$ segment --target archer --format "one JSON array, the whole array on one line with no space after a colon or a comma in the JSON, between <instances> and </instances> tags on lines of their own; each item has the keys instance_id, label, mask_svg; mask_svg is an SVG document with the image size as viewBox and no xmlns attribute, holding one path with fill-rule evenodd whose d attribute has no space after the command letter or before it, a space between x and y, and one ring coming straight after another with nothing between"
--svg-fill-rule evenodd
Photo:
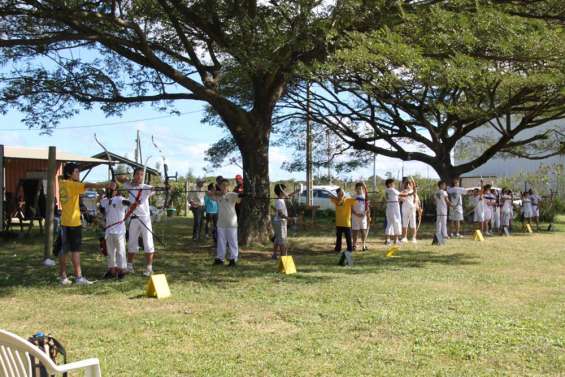
<instances>
[{"instance_id":1,"label":"archer","mask_svg":"<svg viewBox=\"0 0 565 377\"><path fill-rule=\"evenodd\" d=\"M133 261L135 256L139 251L139 238L142 237L146 263L145 276L150 276L153 271L153 262L155 249L154 245L149 203L149 198L153 196L156 192L154 187L143 183L145 176L145 170L141 166L134 169L132 181L124 183L124 187L129 193L130 208L124 219L131 216L129 227L127 263L127 273L134 273Z\"/></svg>"}]
</instances>

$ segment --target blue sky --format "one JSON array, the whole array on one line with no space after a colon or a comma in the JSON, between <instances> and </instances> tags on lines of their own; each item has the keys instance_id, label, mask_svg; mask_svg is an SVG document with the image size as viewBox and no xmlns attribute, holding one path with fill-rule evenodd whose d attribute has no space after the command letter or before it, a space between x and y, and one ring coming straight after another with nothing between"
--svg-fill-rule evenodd
<instances>
[{"instance_id":1,"label":"blue sky","mask_svg":"<svg viewBox=\"0 0 565 377\"><path fill-rule=\"evenodd\" d=\"M148 105L125 112L122 117L107 118L100 110L83 111L72 119L64 120L51 135L41 135L38 130L28 130L22 122L22 114L13 111L0 118L0 144L16 146L43 147L53 145L62 150L85 156L91 156L102 151L94 140L94 132L99 138L112 152L134 158L134 143L137 129L141 132L143 157L152 156L149 165L153 167L162 158L151 142L151 135L155 136L156 141L165 154L171 173L176 171L182 176L191 169L194 175L200 176L204 174L203 168L208 166L204 159L204 151L213 143L222 137L225 131L220 128L200 123L205 104L194 101L187 101L177 104L177 109L185 115L167 117L166 113L158 112ZM289 151L277 147L270 150L270 175L272 180L294 178L298 180L305 180L304 173L289 173L280 168L282 163L291 157ZM389 171L396 177L400 175L403 163L397 160L379 156L377 160L377 174L383 176ZM421 163L407 161L404 165L405 174L413 175L418 173L423 176L435 176L434 170ZM237 166L228 165L213 171L210 175L222 175L230 177L241 172ZM372 176L372 164L349 174L341 175L357 179ZM89 176L89 180L101 180L106 178L106 168L100 166ZM108 126L86 127L92 125L96 125L121 122ZM70 129L63 129L66 127L81 127Z\"/></svg>"}]
</instances>

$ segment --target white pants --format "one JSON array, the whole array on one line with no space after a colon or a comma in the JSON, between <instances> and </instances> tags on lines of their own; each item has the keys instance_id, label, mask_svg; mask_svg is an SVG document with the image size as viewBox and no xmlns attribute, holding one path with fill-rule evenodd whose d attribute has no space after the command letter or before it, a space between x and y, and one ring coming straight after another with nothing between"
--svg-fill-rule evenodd
<instances>
[{"instance_id":1,"label":"white pants","mask_svg":"<svg viewBox=\"0 0 565 377\"><path fill-rule=\"evenodd\" d=\"M510 221L512 218L512 211L510 210L503 210L502 213L502 227L509 227L510 223Z\"/></svg>"},{"instance_id":2,"label":"white pants","mask_svg":"<svg viewBox=\"0 0 565 377\"><path fill-rule=\"evenodd\" d=\"M501 215L500 211L500 207L493 207L492 214L493 214L492 218L491 223L492 228L497 229L501 228L500 227Z\"/></svg>"},{"instance_id":3,"label":"white pants","mask_svg":"<svg viewBox=\"0 0 565 377\"><path fill-rule=\"evenodd\" d=\"M388 204L386 210L386 214L387 226L385 232L385 236L396 236L396 235L400 236L402 234L401 223L400 208L398 203L392 205Z\"/></svg>"},{"instance_id":4,"label":"white pants","mask_svg":"<svg viewBox=\"0 0 565 377\"><path fill-rule=\"evenodd\" d=\"M416 218L416 208L414 207L404 207L403 205L402 212L402 224L403 228L407 228L414 229L417 227Z\"/></svg>"},{"instance_id":5,"label":"white pants","mask_svg":"<svg viewBox=\"0 0 565 377\"><path fill-rule=\"evenodd\" d=\"M493 216L492 208L494 207L489 206L485 206L484 211L484 221L490 222Z\"/></svg>"},{"instance_id":6,"label":"white pants","mask_svg":"<svg viewBox=\"0 0 565 377\"><path fill-rule=\"evenodd\" d=\"M438 239L444 239L448 237L447 226L447 214L443 215L437 214L436 217L436 236Z\"/></svg>"},{"instance_id":7,"label":"white pants","mask_svg":"<svg viewBox=\"0 0 565 377\"><path fill-rule=\"evenodd\" d=\"M152 227L150 218L140 218L131 219L129 228L128 249L128 253L138 253L139 249L138 241L140 236L143 240L144 252L147 253L154 253L155 249L154 248L153 236L150 230L152 231ZM147 228L143 225L144 223L147 227Z\"/></svg>"},{"instance_id":8,"label":"white pants","mask_svg":"<svg viewBox=\"0 0 565 377\"><path fill-rule=\"evenodd\" d=\"M127 261L126 260L126 247L125 234L107 234L105 238L107 250L107 256L108 268L116 268L125 269Z\"/></svg>"},{"instance_id":9,"label":"white pants","mask_svg":"<svg viewBox=\"0 0 565 377\"><path fill-rule=\"evenodd\" d=\"M228 245L230 253L228 256L229 260L238 260L238 228L225 228L217 227L217 252L216 259L224 261L226 254L226 244Z\"/></svg>"}]
</instances>

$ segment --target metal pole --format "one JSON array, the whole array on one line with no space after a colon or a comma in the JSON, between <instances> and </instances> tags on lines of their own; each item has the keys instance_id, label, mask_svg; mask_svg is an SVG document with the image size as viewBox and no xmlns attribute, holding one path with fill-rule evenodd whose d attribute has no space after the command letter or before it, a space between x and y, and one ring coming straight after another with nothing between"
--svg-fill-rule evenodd
<instances>
[{"instance_id":1,"label":"metal pole","mask_svg":"<svg viewBox=\"0 0 565 377\"><path fill-rule=\"evenodd\" d=\"M50 146L49 149L48 159L47 182L46 212L45 225L46 232L45 236L44 261L51 258L54 235L54 217L55 195L55 182L57 169L56 150L56 146Z\"/></svg>"},{"instance_id":2,"label":"metal pole","mask_svg":"<svg viewBox=\"0 0 565 377\"><path fill-rule=\"evenodd\" d=\"M306 173L307 199L306 203L310 208L313 204L313 181L312 150L312 126L310 108L310 82L307 85L307 102L306 125Z\"/></svg>"},{"instance_id":3,"label":"metal pole","mask_svg":"<svg viewBox=\"0 0 565 377\"><path fill-rule=\"evenodd\" d=\"M373 153L373 191L376 192L377 190L377 185L376 168L377 154L375 153ZM374 140L373 144L376 148L376 130L374 133Z\"/></svg>"},{"instance_id":4,"label":"metal pole","mask_svg":"<svg viewBox=\"0 0 565 377\"><path fill-rule=\"evenodd\" d=\"M328 173L327 171L328 177L328 185L331 185L332 180L331 179L331 156L330 137L330 131L328 130L326 131L327 151L327 155L328 161L327 159Z\"/></svg>"},{"instance_id":5,"label":"metal pole","mask_svg":"<svg viewBox=\"0 0 565 377\"><path fill-rule=\"evenodd\" d=\"M4 228L4 206L5 195L4 172L4 145L0 144L0 233L3 232Z\"/></svg>"}]
</instances>

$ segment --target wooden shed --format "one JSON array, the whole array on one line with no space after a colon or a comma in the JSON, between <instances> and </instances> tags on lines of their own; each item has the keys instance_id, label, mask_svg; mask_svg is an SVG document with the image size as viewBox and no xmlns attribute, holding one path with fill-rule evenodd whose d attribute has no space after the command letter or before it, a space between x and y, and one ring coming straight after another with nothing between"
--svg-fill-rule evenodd
<instances>
[{"instance_id":1,"label":"wooden shed","mask_svg":"<svg viewBox=\"0 0 565 377\"><path fill-rule=\"evenodd\" d=\"M30 208L42 208L41 201L45 194L45 188L47 184L48 152L48 147L42 148L35 148L8 146L0 145L0 165L1 169L0 176L0 196L2 200L2 212L8 216L22 200L26 202L26 212ZM57 150L56 158L57 162L57 171L55 179L55 192L57 203L59 202L59 193L57 176L62 175L62 170L64 163L71 161L79 163L88 163L90 166L109 163L105 160L82 156ZM4 217L0 212L0 232L4 227Z\"/></svg>"}]
</instances>

